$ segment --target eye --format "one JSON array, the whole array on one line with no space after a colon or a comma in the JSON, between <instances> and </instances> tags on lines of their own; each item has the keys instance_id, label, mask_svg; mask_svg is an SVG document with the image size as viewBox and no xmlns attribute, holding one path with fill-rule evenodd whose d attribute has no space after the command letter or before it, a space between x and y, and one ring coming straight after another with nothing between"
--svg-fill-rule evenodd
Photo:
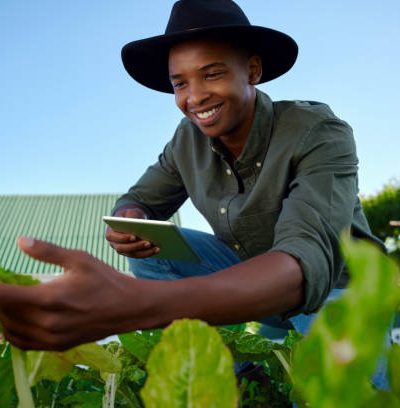
<instances>
[{"instance_id":1,"label":"eye","mask_svg":"<svg viewBox=\"0 0 400 408\"><path fill-rule=\"evenodd\" d=\"M221 77L225 74L225 71L217 71L213 72L209 72L205 74L205 79L214 80L212 79L217 79Z\"/></svg>"},{"instance_id":2,"label":"eye","mask_svg":"<svg viewBox=\"0 0 400 408\"><path fill-rule=\"evenodd\" d=\"M173 81L172 84L172 88L173 86L174 90L178 90L182 88L185 84L183 81Z\"/></svg>"}]
</instances>

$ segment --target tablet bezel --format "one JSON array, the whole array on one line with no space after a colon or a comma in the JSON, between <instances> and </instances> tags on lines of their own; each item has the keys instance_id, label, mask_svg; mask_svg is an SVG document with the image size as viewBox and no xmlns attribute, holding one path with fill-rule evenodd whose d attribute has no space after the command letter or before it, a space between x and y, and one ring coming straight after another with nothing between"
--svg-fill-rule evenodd
<instances>
[{"instance_id":1,"label":"tablet bezel","mask_svg":"<svg viewBox=\"0 0 400 408\"><path fill-rule=\"evenodd\" d=\"M152 258L161 259L166 259L199 263L200 258L189 244L176 225L169 221L164 221L144 219L120 217L108 216L103 216L103 221L113 229L113 230L132 234L149 241L154 245L160 247L160 252L152 256Z\"/></svg>"}]
</instances>

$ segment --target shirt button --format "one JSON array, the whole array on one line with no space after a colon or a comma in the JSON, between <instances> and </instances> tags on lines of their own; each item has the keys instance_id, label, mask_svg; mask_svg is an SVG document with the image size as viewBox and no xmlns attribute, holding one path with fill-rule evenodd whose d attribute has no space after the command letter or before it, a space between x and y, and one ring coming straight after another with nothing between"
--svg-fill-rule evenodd
<instances>
[{"instance_id":1,"label":"shirt button","mask_svg":"<svg viewBox=\"0 0 400 408\"><path fill-rule=\"evenodd\" d=\"M239 244L235 244L234 247L237 251L238 250L240 249L240 245Z\"/></svg>"},{"instance_id":2,"label":"shirt button","mask_svg":"<svg viewBox=\"0 0 400 408\"><path fill-rule=\"evenodd\" d=\"M260 168L262 165L262 163L260 162L256 162L256 167Z\"/></svg>"},{"instance_id":3,"label":"shirt button","mask_svg":"<svg viewBox=\"0 0 400 408\"><path fill-rule=\"evenodd\" d=\"M225 214L227 212L226 208L222 207L220 209L220 213L223 214Z\"/></svg>"},{"instance_id":4,"label":"shirt button","mask_svg":"<svg viewBox=\"0 0 400 408\"><path fill-rule=\"evenodd\" d=\"M226 174L230 176L232 173L233 172L229 169L226 169Z\"/></svg>"}]
</instances>

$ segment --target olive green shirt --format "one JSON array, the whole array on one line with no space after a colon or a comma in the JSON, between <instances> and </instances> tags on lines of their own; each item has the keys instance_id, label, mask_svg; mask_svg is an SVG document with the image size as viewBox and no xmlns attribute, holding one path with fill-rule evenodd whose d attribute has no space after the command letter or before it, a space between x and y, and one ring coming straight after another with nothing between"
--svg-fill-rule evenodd
<instances>
[{"instance_id":1,"label":"olive green shirt","mask_svg":"<svg viewBox=\"0 0 400 408\"><path fill-rule=\"evenodd\" d=\"M301 311L308 313L316 310L323 302L332 288L346 281L347 274L343 272L343 261L340 256L338 241L342 230L350 230L355 237L376 239L372 236L358 199L357 174L358 162L352 130L348 124L336 117L327 105L315 102L293 101L272 102L267 95L257 90L256 110L252 127L244 149L232 166L226 160L223 147L218 141L207 137L192 123L186 118L181 121L172 140L166 145L157 162L149 168L133 187L117 201L114 212L122 205L133 203L143 206L150 218L164 220L172 216L188 197L209 222L216 236L236 251L242 260L270 251L282 251L295 257L300 262L306 283L306 301Z\"/></svg>"}]
</instances>

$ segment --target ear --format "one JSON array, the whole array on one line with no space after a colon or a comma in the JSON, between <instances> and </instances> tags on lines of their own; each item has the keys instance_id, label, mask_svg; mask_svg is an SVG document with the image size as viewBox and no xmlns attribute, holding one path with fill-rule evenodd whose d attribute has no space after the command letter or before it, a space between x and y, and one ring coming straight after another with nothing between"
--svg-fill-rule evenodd
<instances>
[{"instance_id":1,"label":"ear","mask_svg":"<svg viewBox=\"0 0 400 408\"><path fill-rule=\"evenodd\" d=\"M248 62L249 72L249 84L254 85L256 85L260 80L262 73L262 65L261 58L257 55L253 55L249 58Z\"/></svg>"}]
</instances>

